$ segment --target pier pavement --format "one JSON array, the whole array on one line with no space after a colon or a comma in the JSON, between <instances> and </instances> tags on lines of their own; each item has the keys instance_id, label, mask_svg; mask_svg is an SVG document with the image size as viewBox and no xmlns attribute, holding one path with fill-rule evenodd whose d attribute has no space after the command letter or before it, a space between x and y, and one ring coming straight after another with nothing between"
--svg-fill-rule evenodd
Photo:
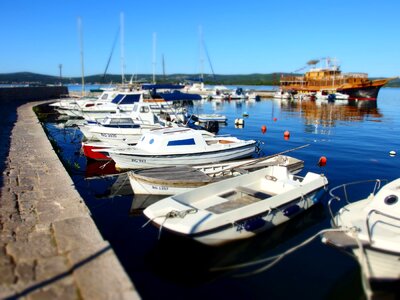
<instances>
[{"instance_id":1,"label":"pier pavement","mask_svg":"<svg viewBox=\"0 0 400 300\"><path fill-rule=\"evenodd\" d=\"M89 211L55 152L32 108L44 102L34 102L26 103L22 101L4 105L0 111L0 127L2 125L0 149L0 169L2 173L0 181L0 299L140 299L138 293L117 258L109 243L103 239L91 217Z\"/></svg>"}]
</instances>

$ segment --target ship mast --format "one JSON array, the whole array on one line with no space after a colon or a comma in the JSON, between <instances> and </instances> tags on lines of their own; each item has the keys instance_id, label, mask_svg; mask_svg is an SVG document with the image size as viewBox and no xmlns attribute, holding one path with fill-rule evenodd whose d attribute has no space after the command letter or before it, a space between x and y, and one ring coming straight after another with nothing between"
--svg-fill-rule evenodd
<instances>
[{"instance_id":1,"label":"ship mast","mask_svg":"<svg viewBox=\"0 0 400 300\"><path fill-rule=\"evenodd\" d=\"M84 65L83 46L83 41L82 26L82 22L81 17L78 17L78 27L80 42L80 47L81 65L81 71L82 75L81 82L82 88L81 93L83 97L85 92L85 88L84 69Z\"/></svg>"},{"instance_id":2,"label":"ship mast","mask_svg":"<svg viewBox=\"0 0 400 300\"><path fill-rule=\"evenodd\" d=\"M120 30L121 38L121 76L122 84L124 84L125 80L125 67L124 50L124 14L122 11L120 14L120 24L121 32Z\"/></svg>"},{"instance_id":3,"label":"ship mast","mask_svg":"<svg viewBox=\"0 0 400 300\"><path fill-rule=\"evenodd\" d=\"M153 68L153 82L155 85L155 77L156 61L156 34L154 31L153 36L153 64L152 62Z\"/></svg>"}]
</instances>

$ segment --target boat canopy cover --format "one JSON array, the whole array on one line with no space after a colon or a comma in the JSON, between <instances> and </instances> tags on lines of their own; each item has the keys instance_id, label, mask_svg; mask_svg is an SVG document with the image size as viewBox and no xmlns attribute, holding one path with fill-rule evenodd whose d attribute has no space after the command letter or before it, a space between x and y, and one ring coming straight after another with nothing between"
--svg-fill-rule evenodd
<instances>
[{"instance_id":1,"label":"boat canopy cover","mask_svg":"<svg viewBox=\"0 0 400 300\"><path fill-rule=\"evenodd\" d=\"M198 94L183 93L179 91L172 91L174 92L166 93L157 93L157 95L158 95L164 99L166 101L174 101L193 100L201 100L201 96Z\"/></svg>"},{"instance_id":2,"label":"boat canopy cover","mask_svg":"<svg viewBox=\"0 0 400 300\"><path fill-rule=\"evenodd\" d=\"M203 78L189 78L185 79L186 81L191 82L203 82Z\"/></svg>"},{"instance_id":3,"label":"boat canopy cover","mask_svg":"<svg viewBox=\"0 0 400 300\"><path fill-rule=\"evenodd\" d=\"M142 89L145 90L168 89L181 89L185 87L183 85L171 84L144 84L143 86L142 84Z\"/></svg>"},{"instance_id":4,"label":"boat canopy cover","mask_svg":"<svg viewBox=\"0 0 400 300\"><path fill-rule=\"evenodd\" d=\"M132 104L139 101L140 99L141 94L118 94L112 101L112 103L119 104Z\"/></svg>"}]
</instances>

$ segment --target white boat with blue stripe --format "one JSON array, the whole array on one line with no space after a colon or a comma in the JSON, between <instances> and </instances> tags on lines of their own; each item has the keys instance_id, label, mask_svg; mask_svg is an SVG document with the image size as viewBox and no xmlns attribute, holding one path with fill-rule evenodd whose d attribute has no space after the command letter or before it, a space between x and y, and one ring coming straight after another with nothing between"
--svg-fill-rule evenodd
<instances>
[{"instance_id":1,"label":"white boat with blue stripe","mask_svg":"<svg viewBox=\"0 0 400 300\"><path fill-rule=\"evenodd\" d=\"M309 172L303 177L291 174L286 166L270 166L260 170L207 185L163 199L151 205L144 210L144 214L152 223L163 230L187 237L208 245L217 245L241 239L249 238L257 234L274 227L295 217L318 202L324 194L328 181L325 175Z\"/></svg>"},{"instance_id":2,"label":"white boat with blue stripe","mask_svg":"<svg viewBox=\"0 0 400 300\"><path fill-rule=\"evenodd\" d=\"M256 141L252 140L243 140L230 136L218 136L204 130L196 130L189 128L162 128L164 129L152 130L143 134L136 146L131 146L108 149L109 154L115 162L118 169L138 169L155 167L185 165L204 164L237 159L251 156L255 153Z\"/></svg>"}]
</instances>

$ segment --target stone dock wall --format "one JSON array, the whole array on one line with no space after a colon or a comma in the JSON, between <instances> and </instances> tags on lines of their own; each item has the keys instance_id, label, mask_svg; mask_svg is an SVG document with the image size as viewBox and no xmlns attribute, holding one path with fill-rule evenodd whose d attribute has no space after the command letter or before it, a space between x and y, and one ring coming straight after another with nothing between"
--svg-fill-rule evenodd
<instances>
[{"instance_id":1,"label":"stone dock wall","mask_svg":"<svg viewBox=\"0 0 400 300\"><path fill-rule=\"evenodd\" d=\"M46 86L42 87L8 87L0 88L0 104L4 105L3 104L7 102L20 101L33 101L49 99L56 99L63 95L68 94L68 88L65 86L52 86L48 87Z\"/></svg>"},{"instance_id":2,"label":"stone dock wall","mask_svg":"<svg viewBox=\"0 0 400 300\"><path fill-rule=\"evenodd\" d=\"M0 195L0 299L140 299L138 293L117 258L109 243L103 239L91 217L89 211L55 152L32 108L44 102L13 102L10 113L0 112L0 117L6 128L0 136L5 142L6 147L2 147L0 154L2 162L0 166L2 171ZM12 109L15 109L15 118L6 119L13 113Z\"/></svg>"}]
</instances>

